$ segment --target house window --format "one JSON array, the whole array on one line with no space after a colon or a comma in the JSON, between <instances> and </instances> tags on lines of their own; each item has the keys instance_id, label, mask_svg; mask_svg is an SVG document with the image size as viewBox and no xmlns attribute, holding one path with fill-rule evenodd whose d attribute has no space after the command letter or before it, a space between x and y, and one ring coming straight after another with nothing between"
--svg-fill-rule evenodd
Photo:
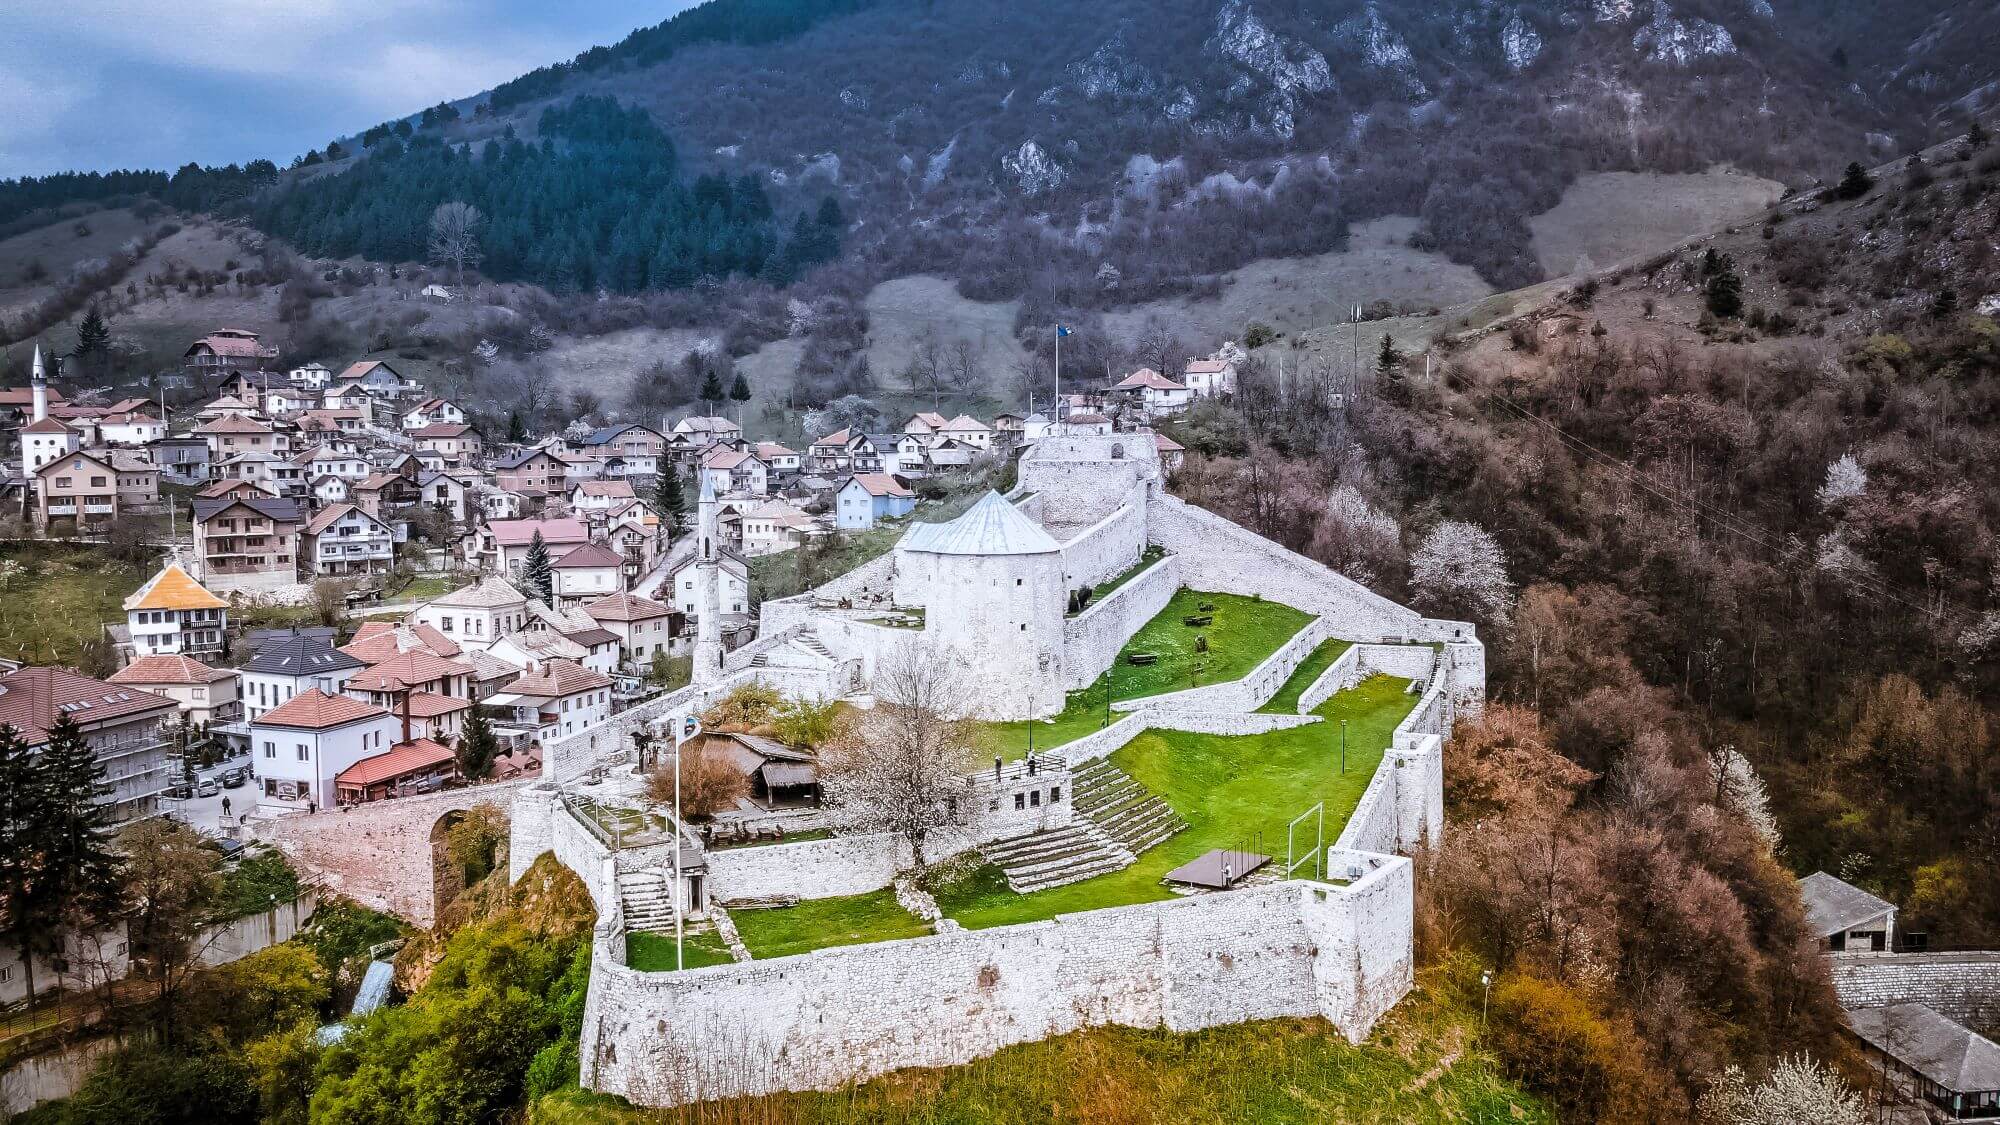
<instances>
[{"instance_id":1,"label":"house window","mask_svg":"<svg viewBox=\"0 0 2000 1125\"><path fill-rule=\"evenodd\" d=\"M1059 803L1061 799L1061 790L1060 786L1052 786L1050 792L1050 804Z\"/></svg>"},{"instance_id":2,"label":"house window","mask_svg":"<svg viewBox=\"0 0 2000 1125\"><path fill-rule=\"evenodd\" d=\"M263 745L265 758L275 758L275 744L271 741L265 741Z\"/></svg>"},{"instance_id":3,"label":"house window","mask_svg":"<svg viewBox=\"0 0 2000 1125\"><path fill-rule=\"evenodd\" d=\"M1039 790L1035 790L1028 793L1030 806L1040 807L1041 803L1041 794Z\"/></svg>"},{"instance_id":4,"label":"house window","mask_svg":"<svg viewBox=\"0 0 2000 1125\"><path fill-rule=\"evenodd\" d=\"M1018 811L1025 808L1025 794L1017 793L1014 796L1015 809Z\"/></svg>"},{"instance_id":5,"label":"house window","mask_svg":"<svg viewBox=\"0 0 2000 1125\"><path fill-rule=\"evenodd\" d=\"M309 749L307 744L301 743L297 745L296 752L297 760L302 761L309 761Z\"/></svg>"}]
</instances>

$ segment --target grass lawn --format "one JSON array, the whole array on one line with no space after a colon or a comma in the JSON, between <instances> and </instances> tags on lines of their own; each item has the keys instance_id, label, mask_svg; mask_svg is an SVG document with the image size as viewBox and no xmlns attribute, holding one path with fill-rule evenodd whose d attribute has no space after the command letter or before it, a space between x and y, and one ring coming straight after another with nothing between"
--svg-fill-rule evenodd
<instances>
[{"instance_id":1,"label":"grass lawn","mask_svg":"<svg viewBox=\"0 0 2000 1125\"><path fill-rule=\"evenodd\" d=\"M931 927L906 911L890 888L864 894L804 901L794 906L761 910L740 910L730 913L742 941L756 959L778 958L834 946L866 943L929 935Z\"/></svg>"},{"instance_id":2,"label":"grass lawn","mask_svg":"<svg viewBox=\"0 0 2000 1125\"><path fill-rule=\"evenodd\" d=\"M1264 713L1297 714L1300 697L1320 676L1352 646L1352 642L1335 639L1324 642L1307 657L1274 697L1259 710Z\"/></svg>"},{"instance_id":3,"label":"grass lawn","mask_svg":"<svg viewBox=\"0 0 2000 1125\"><path fill-rule=\"evenodd\" d=\"M388 597L397 602L426 601L442 596L468 584L470 579L453 575L423 575L417 577L406 586Z\"/></svg>"},{"instance_id":4,"label":"grass lawn","mask_svg":"<svg viewBox=\"0 0 2000 1125\"><path fill-rule=\"evenodd\" d=\"M646 972L663 972L677 970L676 945L673 933L636 933L627 934L627 964L633 969ZM725 942L712 928L698 933L684 933L681 967L694 968L733 963L734 959Z\"/></svg>"},{"instance_id":5,"label":"grass lawn","mask_svg":"<svg viewBox=\"0 0 2000 1125\"><path fill-rule=\"evenodd\" d=\"M1311 622L1311 615L1281 604L1247 597L1182 589L1175 594L1168 606L1134 634L1110 671L1089 687L1069 693L1064 710L1052 720L974 723L973 740L983 759L996 754L1013 761L1026 755L1031 721L1036 749L1053 749L1106 726L1106 681L1114 683L1113 701L1130 700L1243 677ZM1200 614L1201 604L1215 605L1213 625L1198 629L1184 625L1183 618ZM1157 665L1135 666L1124 663L1125 654L1146 652L1160 656ZM1209 653L1194 652L1195 638L1203 633L1209 637Z\"/></svg>"},{"instance_id":6,"label":"grass lawn","mask_svg":"<svg viewBox=\"0 0 2000 1125\"><path fill-rule=\"evenodd\" d=\"M112 559L100 548L53 545L9 546L0 552L0 560L22 567L21 575L5 579L0 591L0 656L38 664L53 663L80 664L86 644L103 639L103 623L124 621L123 601L154 573L157 564L143 566Z\"/></svg>"},{"instance_id":7,"label":"grass lawn","mask_svg":"<svg viewBox=\"0 0 2000 1125\"><path fill-rule=\"evenodd\" d=\"M1393 1122L1403 1125L1546 1125L1554 1120L1552 1110L1506 1081L1481 1035L1478 966L1455 962L1418 971L1416 990L1383 1019L1366 1043L1353 1047L1322 1020L1262 1020L1187 1033L1105 1026L1015 1046L960 1067L903 1070L840 1090L781 1094L704 1104L705 1120L810 1125L1038 1125L1049 1122L1113 1122L1209 1125ZM696 1120L685 1112L638 1109L620 1099L569 1088L536 1102L530 1118L538 1125L649 1125Z\"/></svg>"},{"instance_id":8,"label":"grass lawn","mask_svg":"<svg viewBox=\"0 0 2000 1125\"><path fill-rule=\"evenodd\" d=\"M1149 545L1142 553L1141 559L1132 566L1107 581L1093 587L1090 602L1085 608L1095 605L1133 579L1144 573L1167 556L1165 550L1157 545Z\"/></svg>"},{"instance_id":9,"label":"grass lawn","mask_svg":"<svg viewBox=\"0 0 2000 1125\"><path fill-rule=\"evenodd\" d=\"M1409 680L1377 675L1327 701L1317 712L1324 722L1258 736L1219 736L1156 730L1142 734L1112 756L1111 761L1164 799L1189 823L1189 828L1142 855L1133 867L1077 883L1022 895L1011 892L997 868L986 866L935 895L945 914L970 929L1046 919L1064 913L1171 898L1160 880L1166 872L1217 847L1255 850L1284 862L1287 823L1318 801L1326 802L1324 845L1333 843L1371 779L1396 726L1413 708L1418 698L1406 692ZM1348 769L1339 773L1340 721L1348 722Z\"/></svg>"}]
</instances>

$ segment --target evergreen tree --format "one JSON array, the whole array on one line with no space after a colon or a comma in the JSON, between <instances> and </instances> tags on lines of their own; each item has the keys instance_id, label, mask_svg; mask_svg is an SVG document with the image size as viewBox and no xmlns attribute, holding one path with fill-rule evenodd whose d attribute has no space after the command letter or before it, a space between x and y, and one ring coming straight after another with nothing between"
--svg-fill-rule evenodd
<instances>
[{"instance_id":1,"label":"evergreen tree","mask_svg":"<svg viewBox=\"0 0 2000 1125\"><path fill-rule=\"evenodd\" d=\"M536 530L533 534L522 572L523 581L529 596L548 604L553 604L551 561L546 543L540 531Z\"/></svg>"},{"instance_id":2,"label":"evergreen tree","mask_svg":"<svg viewBox=\"0 0 2000 1125\"><path fill-rule=\"evenodd\" d=\"M486 777L499 753L498 740L482 708L474 706L466 718L455 754L460 774L469 779L477 780Z\"/></svg>"},{"instance_id":3,"label":"evergreen tree","mask_svg":"<svg viewBox=\"0 0 2000 1125\"><path fill-rule=\"evenodd\" d=\"M655 505L670 537L679 534L685 526L686 512L686 502L677 469L667 465L657 476L654 497Z\"/></svg>"},{"instance_id":4,"label":"evergreen tree","mask_svg":"<svg viewBox=\"0 0 2000 1125\"><path fill-rule=\"evenodd\" d=\"M739 372L735 377L729 392L729 398L738 405L738 416L737 421L741 422L741 406L752 398L752 391L744 375Z\"/></svg>"},{"instance_id":5,"label":"evergreen tree","mask_svg":"<svg viewBox=\"0 0 2000 1125\"><path fill-rule=\"evenodd\" d=\"M1386 333L1382 337L1377 363L1379 372L1386 372L1401 365L1403 358L1392 336Z\"/></svg>"},{"instance_id":6,"label":"evergreen tree","mask_svg":"<svg viewBox=\"0 0 2000 1125\"><path fill-rule=\"evenodd\" d=\"M78 326L78 339L74 354L78 357L88 359L102 356L109 351L110 332L99 307L93 303Z\"/></svg>"},{"instance_id":7,"label":"evergreen tree","mask_svg":"<svg viewBox=\"0 0 2000 1125\"><path fill-rule=\"evenodd\" d=\"M43 897L49 909L48 924L57 930L70 918L105 919L119 906L120 859L111 846L111 808L103 800L112 793L104 765L68 713L61 713L37 762L43 778L50 848L43 876Z\"/></svg>"},{"instance_id":8,"label":"evergreen tree","mask_svg":"<svg viewBox=\"0 0 2000 1125\"><path fill-rule=\"evenodd\" d=\"M524 420L519 410L510 411L508 420L506 441L514 443L524 442L527 438L527 432Z\"/></svg>"},{"instance_id":9,"label":"evergreen tree","mask_svg":"<svg viewBox=\"0 0 2000 1125\"><path fill-rule=\"evenodd\" d=\"M725 397L725 392L717 371L711 367L708 371L701 388L700 395L706 405L708 411L711 415L718 409L718 405Z\"/></svg>"},{"instance_id":10,"label":"evergreen tree","mask_svg":"<svg viewBox=\"0 0 2000 1125\"><path fill-rule=\"evenodd\" d=\"M1934 299L1930 310L1933 317L1939 319L1948 319L1955 315L1958 310L1959 302L1958 294L1954 288L1946 287L1939 292Z\"/></svg>"},{"instance_id":11,"label":"evergreen tree","mask_svg":"<svg viewBox=\"0 0 2000 1125\"><path fill-rule=\"evenodd\" d=\"M18 729L0 725L0 935L19 957L26 972L25 981L31 1004L36 991L33 969L35 958L52 952L53 933L46 923L48 904L40 895L42 869L51 846L45 835L49 820L45 775Z\"/></svg>"},{"instance_id":12,"label":"evergreen tree","mask_svg":"<svg viewBox=\"0 0 2000 1125\"><path fill-rule=\"evenodd\" d=\"M1732 258L1711 248L1702 257L1702 272L1707 313L1718 319L1734 319L1743 314L1742 281Z\"/></svg>"},{"instance_id":13,"label":"evergreen tree","mask_svg":"<svg viewBox=\"0 0 2000 1125\"><path fill-rule=\"evenodd\" d=\"M1969 123L1966 139L1967 146L1973 149L1983 148L1990 140L1989 133L1975 116Z\"/></svg>"},{"instance_id":14,"label":"evergreen tree","mask_svg":"<svg viewBox=\"0 0 2000 1125\"><path fill-rule=\"evenodd\" d=\"M1874 185L1874 180L1859 162L1854 162L1849 165L1836 189L1837 197L1843 199L1857 199L1867 194Z\"/></svg>"}]
</instances>

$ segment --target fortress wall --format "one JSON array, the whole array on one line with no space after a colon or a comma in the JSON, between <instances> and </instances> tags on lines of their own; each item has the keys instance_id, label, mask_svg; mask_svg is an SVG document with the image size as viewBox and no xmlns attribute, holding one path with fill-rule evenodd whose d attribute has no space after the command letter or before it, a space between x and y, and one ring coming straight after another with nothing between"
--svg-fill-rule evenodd
<instances>
[{"instance_id":1,"label":"fortress wall","mask_svg":"<svg viewBox=\"0 0 2000 1125\"><path fill-rule=\"evenodd\" d=\"M1921 1003L1949 1018L1986 1033L2000 1033L2000 951L1914 954L1878 953L1829 955L1826 959L1840 1003L1849 1008L1881 1006L1896 1003Z\"/></svg>"},{"instance_id":2,"label":"fortress wall","mask_svg":"<svg viewBox=\"0 0 2000 1125\"><path fill-rule=\"evenodd\" d=\"M1061 686L1065 692L1079 690L1092 684L1116 659L1121 649L1139 629L1165 608L1182 584L1179 557L1170 555L1074 617L1065 619Z\"/></svg>"},{"instance_id":3,"label":"fortress wall","mask_svg":"<svg viewBox=\"0 0 2000 1125\"><path fill-rule=\"evenodd\" d=\"M584 1086L647 1105L665 1106L736 1094L830 1088L904 1067L959 1065L1011 1045L1101 1024L1192 1030L1248 1020L1323 1015L1354 1042L1412 985L1409 927L1413 886L1409 861L1376 855L1363 879L1346 888L1302 881L1064 916L1050 921L817 951L794 957L668 973L634 973L611 949L593 960L581 1051Z\"/></svg>"},{"instance_id":4,"label":"fortress wall","mask_svg":"<svg viewBox=\"0 0 2000 1125\"><path fill-rule=\"evenodd\" d=\"M1298 709L1299 714L1309 714L1321 706L1334 695L1357 684L1362 677L1360 670L1360 654L1356 647L1350 647L1321 673L1319 677L1300 694Z\"/></svg>"},{"instance_id":5,"label":"fortress wall","mask_svg":"<svg viewBox=\"0 0 2000 1125\"><path fill-rule=\"evenodd\" d=\"M1061 544L1065 591L1101 584L1117 576L1138 562L1147 545L1147 526L1143 496L1137 502L1128 504Z\"/></svg>"},{"instance_id":6,"label":"fortress wall","mask_svg":"<svg viewBox=\"0 0 2000 1125\"><path fill-rule=\"evenodd\" d=\"M1314 619L1241 679L1113 703L1114 710L1146 710L1253 711L1275 696L1301 664L1319 645L1335 635L1324 620Z\"/></svg>"},{"instance_id":7,"label":"fortress wall","mask_svg":"<svg viewBox=\"0 0 2000 1125\"><path fill-rule=\"evenodd\" d=\"M792 843L712 849L705 852L713 898L726 904L737 900L786 896L812 899L862 894L889 886L898 872L910 864L908 849L895 834L880 833Z\"/></svg>"}]
</instances>

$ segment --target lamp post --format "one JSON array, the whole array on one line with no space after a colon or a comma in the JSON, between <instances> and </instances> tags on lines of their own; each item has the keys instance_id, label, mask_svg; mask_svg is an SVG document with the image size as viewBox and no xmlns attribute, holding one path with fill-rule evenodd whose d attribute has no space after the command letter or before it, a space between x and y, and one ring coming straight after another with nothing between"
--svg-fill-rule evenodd
<instances>
[{"instance_id":1,"label":"lamp post","mask_svg":"<svg viewBox=\"0 0 2000 1125\"><path fill-rule=\"evenodd\" d=\"M1481 1025L1483 1033L1487 1023L1487 1012L1490 999L1490 991L1492 980L1492 974L1490 970L1481 970L1481 982L1483 991L1482 1000L1482 1016Z\"/></svg>"},{"instance_id":2,"label":"lamp post","mask_svg":"<svg viewBox=\"0 0 2000 1125\"><path fill-rule=\"evenodd\" d=\"M1107 728L1110 724L1111 703L1115 689L1115 672L1117 664L1116 654L1114 654L1113 663L1107 671L1105 705L1103 726Z\"/></svg>"},{"instance_id":3,"label":"lamp post","mask_svg":"<svg viewBox=\"0 0 2000 1125\"><path fill-rule=\"evenodd\" d=\"M1340 772L1344 777L1347 767L1347 747L1348 719L1341 719L1341 732Z\"/></svg>"}]
</instances>

